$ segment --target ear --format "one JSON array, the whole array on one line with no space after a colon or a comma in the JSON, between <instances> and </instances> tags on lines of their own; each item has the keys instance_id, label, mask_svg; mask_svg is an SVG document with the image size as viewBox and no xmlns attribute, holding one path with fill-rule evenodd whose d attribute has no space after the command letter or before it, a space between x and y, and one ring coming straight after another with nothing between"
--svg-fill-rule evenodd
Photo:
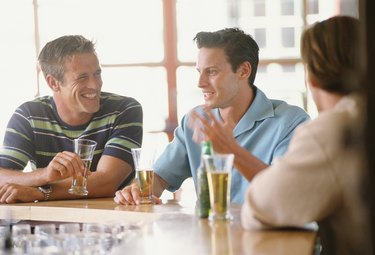
<instances>
[{"instance_id":1,"label":"ear","mask_svg":"<svg viewBox=\"0 0 375 255\"><path fill-rule=\"evenodd\" d=\"M49 74L46 77L46 81L48 85L51 89L54 92L58 92L60 89L60 82L53 76Z\"/></svg>"},{"instance_id":2,"label":"ear","mask_svg":"<svg viewBox=\"0 0 375 255\"><path fill-rule=\"evenodd\" d=\"M252 68L251 69L251 64L247 61L243 62L238 68L238 71L237 72L239 76L239 78L244 79L246 79L246 81L251 74Z\"/></svg>"},{"instance_id":3,"label":"ear","mask_svg":"<svg viewBox=\"0 0 375 255\"><path fill-rule=\"evenodd\" d=\"M306 73L306 83L313 88L319 88L320 86L319 84L313 75L311 75L307 70Z\"/></svg>"}]
</instances>

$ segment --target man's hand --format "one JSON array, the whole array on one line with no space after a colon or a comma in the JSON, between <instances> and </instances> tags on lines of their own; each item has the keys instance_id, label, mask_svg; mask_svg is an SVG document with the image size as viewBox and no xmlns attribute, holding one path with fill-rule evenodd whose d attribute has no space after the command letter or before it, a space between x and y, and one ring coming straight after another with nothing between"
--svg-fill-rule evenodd
<instances>
[{"instance_id":1,"label":"man's hand","mask_svg":"<svg viewBox=\"0 0 375 255\"><path fill-rule=\"evenodd\" d=\"M125 187L121 190L117 191L115 194L114 200L117 204L128 205L139 205L140 203L140 192L138 186L136 182L134 182L130 185ZM159 204L161 203L161 199L153 195L154 203Z\"/></svg>"},{"instance_id":2,"label":"man's hand","mask_svg":"<svg viewBox=\"0 0 375 255\"><path fill-rule=\"evenodd\" d=\"M65 179L69 177L79 175L83 175L85 169L83 164L79 156L72 152L64 151L57 154L48 165L45 169L45 178L47 183L53 182L58 180Z\"/></svg>"},{"instance_id":3,"label":"man's hand","mask_svg":"<svg viewBox=\"0 0 375 255\"><path fill-rule=\"evenodd\" d=\"M202 137L212 143L214 151L220 153L232 153L231 148L236 147L237 143L233 135L233 131L235 124L232 118L231 113L227 114L228 116L228 120L223 122L215 118L211 111L207 110L206 113L208 115L204 117L200 115L195 111L191 111L189 125L194 131L193 140L199 143L202 141Z\"/></svg>"},{"instance_id":4,"label":"man's hand","mask_svg":"<svg viewBox=\"0 0 375 255\"><path fill-rule=\"evenodd\" d=\"M6 204L21 202L33 202L36 200L42 200L44 199L44 195L35 187L24 186L16 184L4 184L0 189L0 203L8 203Z\"/></svg>"}]
</instances>

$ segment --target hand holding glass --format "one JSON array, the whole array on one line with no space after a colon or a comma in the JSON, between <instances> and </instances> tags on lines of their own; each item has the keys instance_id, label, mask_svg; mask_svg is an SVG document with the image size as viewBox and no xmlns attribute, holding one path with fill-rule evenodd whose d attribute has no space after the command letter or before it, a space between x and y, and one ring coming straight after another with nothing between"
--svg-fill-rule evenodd
<instances>
[{"instance_id":1,"label":"hand holding glass","mask_svg":"<svg viewBox=\"0 0 375 255\"><path fill-rule=\"evenodd\" d=\"M96 142L92 140L79 138L74 140L74 152L78 155L79 155L83 163L85 168L84 173L81 177L81 175L74 175L72 179L72 183L71 187L68 191L69 193L82 196L88 195L87 184L87 174L90 169L91 164L95 149L97 144Z\"/></svg>"},{"instance_id":2,"label":"hand holding glass","mask_svg":"<svg viewBox=\"0 0 375 255\"><path fill-rule=\"evenodd\" d=\"M234 154L219 154L215 153L212 155L204 155L204 161L206 166L209 190L211 210L209 216L209 220L230 220L232 217L229 211L230 199L231 172L233 166Z\"/></svg>"},{"instance_id":3,"label":"hand holding glass","mask_svg":"<svg viewBox=\"0 0 375 255\"><path fill-rule=\"evenodd\" d=\"M153 196L153 186L154 172L153 165L155 157L155 153L148 152L146 149L138 148L131 149L135 167L138 186L140 193L141 198L140 203L143 204L153 204L152 194Z\"/></svg>"}]
</instances>

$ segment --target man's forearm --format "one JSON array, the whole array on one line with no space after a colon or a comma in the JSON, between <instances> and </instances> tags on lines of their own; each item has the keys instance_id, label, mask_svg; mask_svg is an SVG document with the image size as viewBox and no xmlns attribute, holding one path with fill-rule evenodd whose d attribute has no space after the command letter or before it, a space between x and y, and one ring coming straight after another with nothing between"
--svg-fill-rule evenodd
<instances>
[{"instance_id":1,"label":"man's forearm","mask_svg":"<svg viewBox=\"0 0 375 255\"><path fill-rule=\"evenodd\" d=\"M2 186L7 183L20 184L18 185L29 186L35 186L33 187L40 186L46 184L42 169L38 169L31 172L23 172L19 170L0 168L0 186Z\"/></svg>"},{"instance_id":2,"label":"man's forearm","mask_svg":"<svg viewBox=\"0 0 375 255\"><path fill-rule=\"evenodd\" d=\"M269 166L256 157L245 149L239 146L237 148L232 151L235 153L234 164L235 166L242 175L249 181L251 181L256 174L261 171L268 167Z\"/></svg>"}]
</instances>

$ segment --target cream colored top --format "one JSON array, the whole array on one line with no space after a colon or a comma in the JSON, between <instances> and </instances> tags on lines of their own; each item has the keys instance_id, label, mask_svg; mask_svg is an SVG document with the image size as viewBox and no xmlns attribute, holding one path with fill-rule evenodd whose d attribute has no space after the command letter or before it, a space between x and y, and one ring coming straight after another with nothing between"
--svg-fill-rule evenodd
<instances>
[{"instance_id":1,"label":"cream colored top","mask_svg":"<svg viewBox=\"0 0 375 255\"><path fill-rule=\"evenodd\" d=\"M361 151L357 148L351 149L345 144L345 135L350 125L360 122L357 103L353 98L343 97L337 104L333 110L323 112L317 118L298 127L285 155L268 168L257 175L248 187L245 202L242 208L241 219L243 227L249 229L257 229L271 227L299 227L316 220L323 231L328 227L335 237L337 254L364 254L362 249L368 249L366 241L368 230L366 224L368 224L365 206L360 196L365 170Z\"/></svg>"}]
</instances>

